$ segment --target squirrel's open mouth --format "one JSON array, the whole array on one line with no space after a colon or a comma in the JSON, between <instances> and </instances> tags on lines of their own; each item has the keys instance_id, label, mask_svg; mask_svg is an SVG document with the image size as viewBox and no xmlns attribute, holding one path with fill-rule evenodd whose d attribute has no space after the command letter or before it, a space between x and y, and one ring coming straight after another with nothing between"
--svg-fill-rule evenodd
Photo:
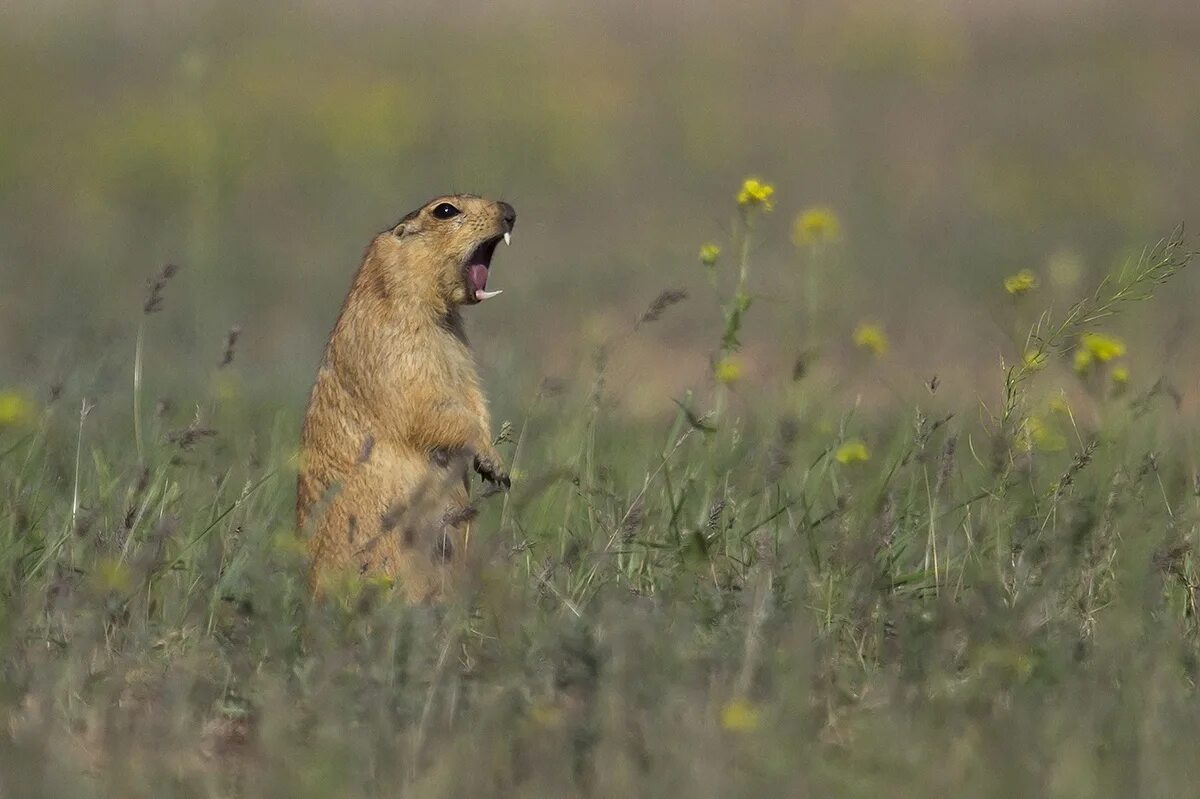
<instances>
[{"instance_id":1,"label":"squirrel's open mouth","mask_svg":"<svg viewBox=\"0 0 1200 799\"><path fill-rule=\"evenodd\" d=\"M487 291L486 287L491 260L498 244L502 240L508 243L512 235L508 232L488 239L479 244L467 259L464 270L467 294L471 301L477 303L501 294L502 290Z\"/></svg>"}]
</instances>

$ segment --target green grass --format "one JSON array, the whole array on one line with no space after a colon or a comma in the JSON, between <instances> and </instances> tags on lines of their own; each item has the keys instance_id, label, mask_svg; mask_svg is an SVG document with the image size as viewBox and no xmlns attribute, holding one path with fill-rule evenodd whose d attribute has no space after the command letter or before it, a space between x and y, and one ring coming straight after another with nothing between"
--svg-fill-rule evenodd
<instances>
[{"instance_id":1,"label":"green grass","mask_svg":"<svg viewBox=\"0 0 1200 799\"><path fill-rule=\"evenodd\" d=\"M297 419L236 391L236 360L213 378L175 374L191 401L154 411L139 385L87 398L69 388L31 418L0 428L0 716L0 788L6 796L880 796L1183 796L1194 791L1200 754L1196 535L1200 490L1192 442L1162 383L1122 394L1092 374L1089 410L1036 417L1034 386L1071 372L1058 366L1081 332L1172 275L1190 256L1174 237L1061 317L1042 317L1031 346L1056 360L1049 374L1017 366L980 393L996 407L949 407L932 386L920 406L866 410L797 382L794 397L770 397L698 374L697 387L661 424L625 420L605 403L604 357L566 386L543 386L500 443L517 476L510 496L486 498L456 600L443 608L408 607L370 579L315 603L304 590L302 545L291 528ZM722 331L713 331L715 360L736 357L749 253L745 223L728 250L741 253ZM122 369L144 375L141 338L158 321L147 313ZM863 441L868 460L836 457L846 441ZM638 325L650 325L678 299L658 299Z\"/></svg>"}]
</instances>

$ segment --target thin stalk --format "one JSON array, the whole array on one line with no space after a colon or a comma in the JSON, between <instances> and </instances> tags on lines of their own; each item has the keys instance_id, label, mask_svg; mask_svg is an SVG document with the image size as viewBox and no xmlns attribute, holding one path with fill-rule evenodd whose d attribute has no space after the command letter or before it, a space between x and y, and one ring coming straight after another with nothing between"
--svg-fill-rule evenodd
<instances>
[{"instance_id":1,"label":"thin stalk","mask_svg":"<svg viewBox=\"0 0 1200 799\"><path fill-rule=\"evenodd\" d=\"M133 369L133 419L135 442L139 463L145 462L141 424L141 394L143 353L145 320L144 315L139 323L136 339Z\"/></svg>"},{"instance_id":2,"label":"thin stalk","mask_svg":"<svg viewBox=\"0 0 1200 799\"><path fill-rule=\"evenodd\" d=\"M77 445L74 468L72 505L71 510L71 526L74 530L77 519L79 504L80 470L82 446L82 441L84 422L90 410L87 400L83 399L81 403L77 440Z\"/></svg>"},{"instance_id":3,"label":"thin stalk","mask_svg":"<svg viewBox=\"0 0 1200 799\"><path fill-rule=\"evenodd\" d=\"M817 329L817 319L819 304L819 280L822 269L820 249L815 243L809 246L809 260L808 267L805 271L805 279L806 293L805 302L806 316L805 321L807 346L811 346L816 337Z\"/></svg>"}]
</instances>

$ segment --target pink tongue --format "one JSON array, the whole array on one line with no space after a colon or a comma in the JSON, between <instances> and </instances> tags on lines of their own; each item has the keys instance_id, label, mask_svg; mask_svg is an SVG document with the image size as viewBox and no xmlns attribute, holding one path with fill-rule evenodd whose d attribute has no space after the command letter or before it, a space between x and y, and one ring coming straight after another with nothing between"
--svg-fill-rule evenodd
<instances>
[{"instance_id":1,"label":"pink tongue","mask_svg":"<svg viewBox=\"0 0 1200 799\"><path fill-rule=\"evenodd\" d=\"M488 268L481 264L474 264L469 267L468 273L469 281L471 285L472 293L486 289L487 278L488 274Z\"/></svg>"}]
</instances>

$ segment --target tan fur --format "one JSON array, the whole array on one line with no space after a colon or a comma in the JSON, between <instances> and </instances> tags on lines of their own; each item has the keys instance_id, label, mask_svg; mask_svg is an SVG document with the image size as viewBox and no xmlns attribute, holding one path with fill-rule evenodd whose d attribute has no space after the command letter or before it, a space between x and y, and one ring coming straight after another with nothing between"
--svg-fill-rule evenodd
<instances>
[{"instance_id":1,"label":"tan fur","mask_svg":"<svg viewBox=\"0 0 1200 799\"><path fill-rule=\"evenodd\" d=\"M467 194L436 198L374 238L366 252L332 332L310 398L301 438L296 524L309 535L310 580L315 591L340 571L391 576L413 602L436 600L443 594L455 561L461 559L470 517L468 463L486 478L507 488L508 481L492 443L489 415L463 328L460 307L475 301L469 296L464 264L477 246L510 230L515 216L511 207ZM436 219L432 210L447 201L462 212L449 220Z\"/></svg>"}]
</instances>

